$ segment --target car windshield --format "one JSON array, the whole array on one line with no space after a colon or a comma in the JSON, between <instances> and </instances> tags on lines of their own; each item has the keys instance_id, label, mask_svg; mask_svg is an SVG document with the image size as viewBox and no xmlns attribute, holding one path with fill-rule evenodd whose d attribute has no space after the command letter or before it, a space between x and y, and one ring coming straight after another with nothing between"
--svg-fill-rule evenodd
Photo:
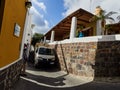
<instances>
[{"instance_id":1,"label":"car windshield","mask_svg":"<svg viewBox=\"0 0 120 90\"><path fill-rule=\"evenodd\" d=\"M53 49L45 48L40 48L39 50L39 54L50 55L54 55L54 53Z\"/></svg>"}]
</instances>

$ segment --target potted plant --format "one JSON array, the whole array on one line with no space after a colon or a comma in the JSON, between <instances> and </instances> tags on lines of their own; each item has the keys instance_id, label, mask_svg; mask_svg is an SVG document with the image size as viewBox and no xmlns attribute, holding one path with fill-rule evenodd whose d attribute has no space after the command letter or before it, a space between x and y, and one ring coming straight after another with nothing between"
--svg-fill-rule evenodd
<instances>
[{"instance_id":1,"label":"potted plant","mask_svg":"<svg viewBox=\"0 0 120 90\"><path fill-rule=\"evenodd\" d=\"M82 31L84 27L85 26L81 24L77 30L76 35L78 37L83 37L84 36Z\"/></svg>"}]
</instances>

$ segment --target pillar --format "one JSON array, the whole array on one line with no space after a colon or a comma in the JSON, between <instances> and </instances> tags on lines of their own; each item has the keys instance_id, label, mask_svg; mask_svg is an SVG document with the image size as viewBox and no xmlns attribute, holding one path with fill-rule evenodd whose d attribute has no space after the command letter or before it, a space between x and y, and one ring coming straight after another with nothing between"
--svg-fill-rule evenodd
<instances>
[{"instance_id":1,"label":"pillar","mask_svg":"<svg viewBox=\"0 0 120 90\"><path fill-rule=\"evenodd\" d=\"M101 35L103 30L102 31L101 20L98 20L96 24L96 35Z\"/></svg>"},{"instance_id":2,"label":"pillar","mask_svg":"<svg viewBox=\"0 0 120 90\"><path fill-rule=\"evenodd\" d=\"M54 31L51 32L51 37L50 42L53 42L54 40Z\"/></svg>"},{"instance_id":3,"label":"pillar","mask_svg":"<svg viewBox=\"0 0 120 90\"><path fill-rule=\"evenodd\" d=\"M44 42L43 42L45 45L46 41L46 36L44 36Z\"/></svg>"},{"instance_id":4,"label":"pillar","mask_svg":"<svg viewBox=\"0 0 120 90\"><path fill-rule=\"evenodd\" d=\"M25 22L23 34L22 38L21 47L20 54L20 58L22 58L23 53L24 45L26 38L27 26L28 26L29 18L29 10L27 9L26 17Z\"/></svg>"},{"instance_id":5,"label":"pillar","mask_svg":"<svg viewBox=\"0 0 120 90\"><path fill-rule=\"evenodd\" d=\"M76 32L77 24L77 18L75 17L73 17L72 20L70 33L70 39L73 39L74 38L76 33L74 32Z\"/></svg>"}]
</instances>

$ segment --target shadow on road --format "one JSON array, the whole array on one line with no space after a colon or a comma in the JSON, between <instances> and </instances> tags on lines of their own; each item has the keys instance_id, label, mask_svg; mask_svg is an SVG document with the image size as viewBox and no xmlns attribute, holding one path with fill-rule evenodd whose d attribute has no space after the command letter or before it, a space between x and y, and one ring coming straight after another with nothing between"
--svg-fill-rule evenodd
<instances>
[{"instance_id":1,"label":"shadow on road","mask_svg":"<svg viewBox=\"0 0 120 90\"><path fill-rule=\"evenodd\" d=\"M51 72L55 72L60 71L60 68L54 65L47 64L43 66L36 68L34 67L33 63L29 62L28 61L27 70L42 71Z\"/></svg>"},{"instance_id":2,"label":"shadow on road","mask_svg":"<svg viewBox=\"0 0 120 90\"><path fill-rule=\"evenodd\" d=\"M57 75L58 74L60 74L56 72L60 71L58 70L57 69L53 67L41 68L38 69L34 68L32 64L30 64L30 66L29 64L27 68L29 71L33 71L33 74L29 73L27 73L27 77L21 77L14 87L10 90L120 90L120 83L111 83L99 82L95 82L95 81L83 84L81 80L81 84L73 85L71 85L76 83L76 82L71 80L74 80L72 79L68 81L70 82L64 82L67 81L65 77L69 74L65 74ZM53 73L56 73L56 74L53 75L56 75L56 76L51 77L47 77L49 76L53 74ZM36 74L35 76L34 72L37 73L35 72L39 72L39 75ZM47 76L43 74L40 73L50 74ZM71 82L70 83L70 84L67 83ZM69 85L66 85L67 84Z\"/></svg>"},{"instance_id":3,"label":"shadow on road","mask_svg":"<svg viewBox=\"0 0 120 90\"><path fill-rule=\"evenodd\" d=\"M62 77L55 78L42 76L38 75L40 76L34 75L27 73L28 76L25 78L30 79L31 79L38 82L38 83L42 83L47 85L56 86L62 86L66 84L62 81L64 81L66 79Z\"/></svg>"},{"instance_id":4,"label":"shadow on road","mask_svg":"<svg viewBox=\"0 0 120 90\"><path fill-rule=\"evenodd\" d=\"M32 83L26 80L22 79L21 78L17 84L17 86L16 86L11 90L120 90L120 84L110 83L100 83L92 82L85 84L72 87L59 87L53 86L55 87L47 86L43 85L45 84L41 85L43 84L39 85L41 84ZM54 82L54 85L58 85L59 84L55 84L55 82L56 80L49 81L49 77L48 80L45 82L43 83L49 83L49 85ZM60 84L63 85L63 83Z\"/></svg>"}]
</instances>

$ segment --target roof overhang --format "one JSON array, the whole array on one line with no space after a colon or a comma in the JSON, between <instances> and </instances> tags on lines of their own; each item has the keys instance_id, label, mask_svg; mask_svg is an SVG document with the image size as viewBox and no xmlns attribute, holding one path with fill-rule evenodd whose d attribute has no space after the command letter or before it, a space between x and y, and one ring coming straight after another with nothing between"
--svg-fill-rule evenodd
<instances>
[{"instance_id":1,"label":"roof overhang","mask_svg":"<svg viewBox=\"0 0 120 90\"><path fill-rule=\"evenodd\" d=\"M65 18L61 21L55 26L44 35L45 37L46 35L46 39L49 40L50 40L52 30L53 31L55 31L55 35L54 38L55 36L54 40L57 41L62 40L65 35L69 35L70 33L71 23L72 17L76 17L77 19L77 26L82 25L80 24L84 25L88 25L86 24L91 23L89 22L90 18L92 18L94 15L90 13L89 12L84 10L80 8L80 9L74 12Z\"/></svg>"}]
</instances>

